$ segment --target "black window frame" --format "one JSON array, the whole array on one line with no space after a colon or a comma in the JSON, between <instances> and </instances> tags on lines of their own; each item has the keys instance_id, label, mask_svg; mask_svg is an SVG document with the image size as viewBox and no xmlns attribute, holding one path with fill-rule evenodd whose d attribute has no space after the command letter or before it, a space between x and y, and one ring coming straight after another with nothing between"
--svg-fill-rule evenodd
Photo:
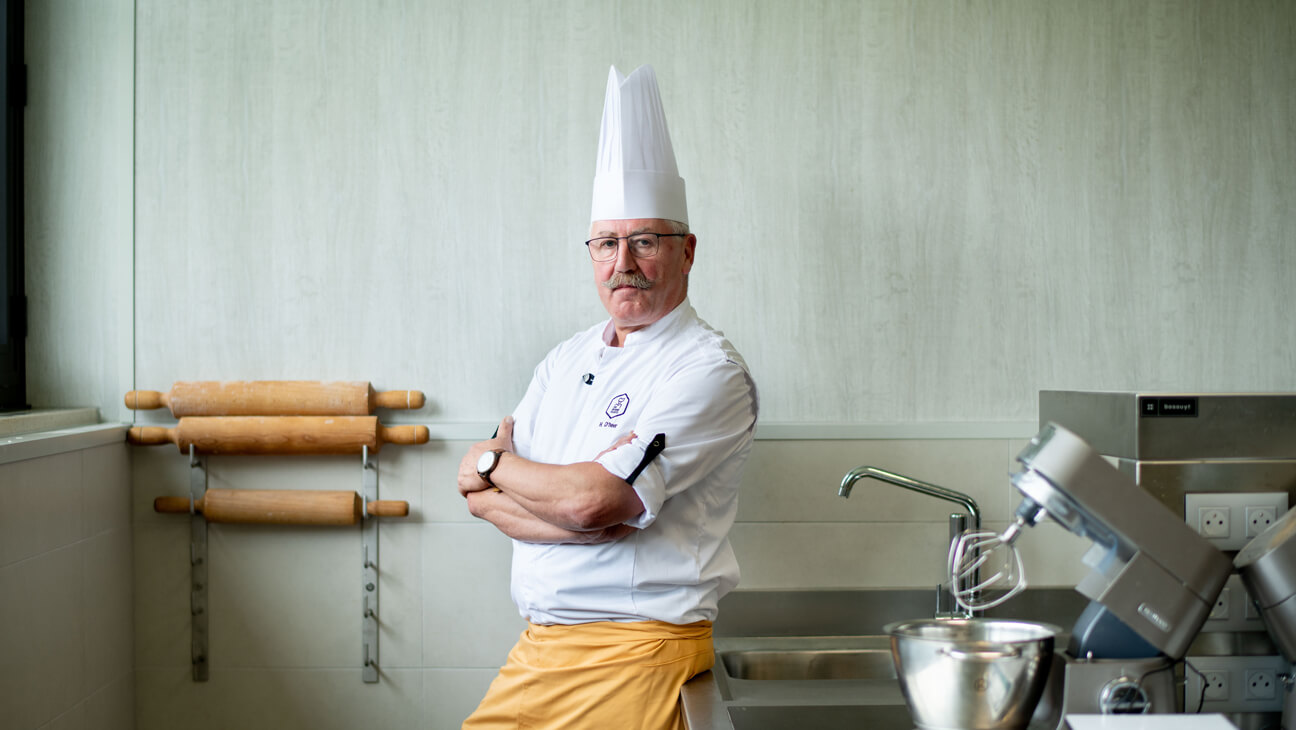
<instances>
[{"instance_id":1,"label":"black window frame","mask_svg":"<svg viewBox=\"0 0 1296 730\"><path fill-rule=\"evenodd\" d=\"M26 102L26 71L24 49L24 0L3 0L4 11L0 21L5 25L0 30L0 56L4 56L4 111L0 126L0 256L0 412L27 410L26 373L27 307L24 264L23 119Z\"/></svg>"}]
</instances>

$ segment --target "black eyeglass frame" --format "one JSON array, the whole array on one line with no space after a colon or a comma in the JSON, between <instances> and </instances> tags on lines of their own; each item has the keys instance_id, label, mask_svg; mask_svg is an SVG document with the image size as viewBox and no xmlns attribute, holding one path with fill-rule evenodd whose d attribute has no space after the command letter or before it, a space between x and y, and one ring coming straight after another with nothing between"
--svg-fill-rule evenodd
<instances>
[{"instance_id":1,"label":"black eyeglass frame","mask_svg":"<svg viewBox=\"0 0 1296 730\"><path fill-rule=\"evenodd\" d=\"M631 247L630 254L637 259L643 259L655 257L660 249L660 238L665 237L688 237L686 233L661 233L645 231L624 236L599 236L585 241L588 253L593 261L601 263L613 260L616 256L615 252L607 258L601 259L595 258L595 252L591 246L592 242L614 239L618 242L617 250L619 251L619 242L642 236L656 236L656 243L652 253L644 255L636 254Z\"/></svg>"}]
</instances>

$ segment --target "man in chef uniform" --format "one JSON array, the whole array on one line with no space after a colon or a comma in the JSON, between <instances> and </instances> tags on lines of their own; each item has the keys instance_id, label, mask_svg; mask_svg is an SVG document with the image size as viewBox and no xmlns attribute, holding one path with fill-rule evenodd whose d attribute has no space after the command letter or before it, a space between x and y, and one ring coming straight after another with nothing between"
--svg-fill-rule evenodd
<instances>
[{"instance_id":1,"label":"man in chef uniform","mask_svg":"<svg viewBox=\"0 0 1296 730\"><path fill-rule=\"evenodd\" d=\"M682 683L713 665L711 627L719 599L736 585L740 572L726 535L736 516L738 484L750 451L757 414L757 392L743 360L727 340L698 317L686 296L697 240L688 230L684 183L678 173L653 70L643 65L627 77L610 69L598 152L588 249L599 296L610 318L556 346L537 368L522 401L492 439L474 445L462 460L457 483L471 511L514 539L511 595L529 624L465 728L682 728L678 697Z\"/></svg>"}]
</instances>

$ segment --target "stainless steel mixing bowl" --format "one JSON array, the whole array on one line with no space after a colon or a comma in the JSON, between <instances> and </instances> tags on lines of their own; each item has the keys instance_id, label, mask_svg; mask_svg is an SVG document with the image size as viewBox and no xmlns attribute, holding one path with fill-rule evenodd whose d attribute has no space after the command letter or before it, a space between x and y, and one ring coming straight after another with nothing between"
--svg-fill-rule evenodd
<instances>
[{"instance_id":1,"label":"stainless steel mixing bowl","mask_svg":"<svg viewBox=\"0 0 1296 730\"><path fill-rule=\"evenodd\" d=\"M891 637L892 655L905 701L917 726L923 730L1019 730L1026 728L1045 688L1058 627L1043 623L994 619L925 619L892 623L883 628Z\"/></svg>"}]
</instances>

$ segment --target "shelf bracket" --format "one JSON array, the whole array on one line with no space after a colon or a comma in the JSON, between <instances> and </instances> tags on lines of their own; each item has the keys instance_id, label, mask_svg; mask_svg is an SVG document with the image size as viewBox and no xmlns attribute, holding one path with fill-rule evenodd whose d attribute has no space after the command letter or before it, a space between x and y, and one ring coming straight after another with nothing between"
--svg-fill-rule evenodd
<instances>
[{"instance_id":1,"label":"shelf bracket","mask_svg":"<svg viewBox=\"0 0 1296 730\"><path fill-rule=\"evenodd\" d=\"M193 682L207 682L209 677L208 652L208 552L207 523L205 517L195 509L196 502L203 498L207 489L208 477L205 459L197 454L194 445L189 445L190 485L190 525L191 529L190 548L191 576L191 655Z\"/></svg>"},{"instance_id":2,"label":"shelf bracket","mask_svg":"<svg viewBox=\"0 0 1296 730\"><path fill-rule=\"evenodd\" d=\"M361 583L362 607L363 682L368 683L379 683L378 644L378 529L379 519L368 514L367 504L378 499L378 459L365 445L362 449L362 488L361 492L363 516L361 524L362 540L362 579Z\"/></svg>"}]
</instances>

